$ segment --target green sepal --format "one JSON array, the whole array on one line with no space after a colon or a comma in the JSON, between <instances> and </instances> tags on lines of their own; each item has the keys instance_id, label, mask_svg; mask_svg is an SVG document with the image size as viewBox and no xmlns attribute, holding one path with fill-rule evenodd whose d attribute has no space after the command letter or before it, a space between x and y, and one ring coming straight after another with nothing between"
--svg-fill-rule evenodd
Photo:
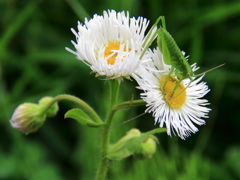
<instances>
[{"instance_id":1,"label":"green sepal","mask_svg":"<svg viewBox=\"0 0 240 180\"><path fill-rule=\"evenodd\" d=\"M106 156L108 159L113 160L121 160L129 156L134 154L139 148L140 147L142 142L146 140L150 135L157 133L166 132L166 129L164 128L159 128L143 133L137 137L134 137L122 143L121 147L120 145L117 149L115 148L112 152L110 147L110 149Z\"/></svg>"},{"instance_id":2,"label":"green sepal","mask_svg":"<svg viewBox=\"0 0 240 180\"><path fill-rule=\"evenodd\" d=\"M72 109L66 112L64 118L71 118L79 122L80 124L85 125L89 127L98 127L103 125L103 123L97 123L92 120L83 110L76 108L74 109Z\"/></svg>"}]
</instances>

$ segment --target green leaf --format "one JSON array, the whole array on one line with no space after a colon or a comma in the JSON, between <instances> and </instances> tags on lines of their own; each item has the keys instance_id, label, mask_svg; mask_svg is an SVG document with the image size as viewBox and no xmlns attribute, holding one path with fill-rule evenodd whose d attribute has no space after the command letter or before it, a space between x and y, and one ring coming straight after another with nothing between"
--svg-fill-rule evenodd
<instances>
[{"instance_id":1,"label":"green leaf","mask_svg":"<svg viewBox=\"0 0 240 180\"><path fill-rule=\"evenodd\" d=\"M80 109L79 109L75 108L77 109L72 109L66 112L64 118L71 118L79 122L80 124L85 125L91 127L98 127L104 124L102 123L97 123L92 120L85 112Z\"/></svg>"},{"instance_id":2,"label":"green leaf","mask_svg":"<svg viewBox=\"0 0 240 180\"><path fill-rule=\"evenodd\" d=\"M112 160L121 160L135 153L135 151L137 151L143 141L151 135L157 133L166 132L166 129L162 128L159 128L143 133L139 136L128 140L122 144L123 145L113 151L110 150L106 157Z\"/></svg>"}]
</instances>

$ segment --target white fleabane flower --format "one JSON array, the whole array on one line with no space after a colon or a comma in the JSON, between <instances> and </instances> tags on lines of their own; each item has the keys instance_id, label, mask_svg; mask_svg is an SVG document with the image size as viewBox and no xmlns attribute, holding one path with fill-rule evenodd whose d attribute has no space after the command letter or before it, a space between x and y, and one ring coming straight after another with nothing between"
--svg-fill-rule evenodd
<instances>
[{"instance_id":1,"label":"white fleabane flower","mask_svg":"<svg viewBox=\"0 0 240 180\"><path fill-rule=\"evenodd\" d=\"M180 138L184 139L192 133L199 131L195 124L200 125L206 124L202 118L208 118L208 113L211 109L204 107L209 104L207 100L201 98L209 92L208 87L205 82L200 82L203 76L199 78L195 78L193 82L188 79L184 79L179 85L173 93L173 90L178 81L177 77L173 74L169 75L170 70L171 66L164 63L162 54L158 48L148 52L147 56L152 60L145 63L141 66L138 69L133 75L134 79L138 82L139 86L138 88L144 91L144 93L141 93L141 98L147 103L147 107L146 112L152 112L155 119L155 123L159 123L160 127L167 127L167 134L171 136L172 133L177 134ZM193 71L195 71L198 69L195 64L191 66Z\"/></svg>"},{"instance_id":2,"label":"white fleabane flower","mask_svg":"<svg viewBox=\"0 0 240 180\"><path fill-rule=\"evenodd\" d=\"M86 19L84 24L78 23L78 31L71 29L76 37L76 42L72 41L72 42L76 49L76 51L66 48L70 52L76 55L77 58L81 60L89 66L96 74L96 76L105 76L110 79L120 78L125 77L129 77L133 73L140 63L140 58L143 48L143 44L145 36L145 32L149 22L145 18L141 17L137 19L133 18L129 18L129 13L122 12L118 12L118 13L113 10L109 11L103 11L103 16L98 15L94 15L92 19L88 20Z\"/></svg>"}]
</instances>

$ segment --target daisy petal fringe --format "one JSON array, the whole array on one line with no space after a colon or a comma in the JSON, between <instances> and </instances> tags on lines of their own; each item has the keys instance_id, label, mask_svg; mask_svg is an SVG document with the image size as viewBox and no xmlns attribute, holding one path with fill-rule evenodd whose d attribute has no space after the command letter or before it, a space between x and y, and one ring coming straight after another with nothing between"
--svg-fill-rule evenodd
<instances>
[{"instance_id":1,"label":"daisy petal fringe","mask_svg":"<svg viewBox=\"0 0 240 180\"><path fill-rule=\"evenodd\" d=\"M152 113L155 119L155 123L158 123L160 127L167 127L167 134L171 136L173 134L178 135L181 139L185 139L187 137L191 135L191 133L196 133L199 129L194 125L201 125L205 124L205 120L202 118L208 118L208 114L211 109L210 109L205 106L209 104L207 100L201 98L205 96L209 91L208 87L205 82L201 82L203 76L196 79L192 82L188 79L184 79L180 84L176 91L176 95L171 98L170 99L167 95L172 93L173 88L176 84L178 80L173 74L169 77L171 66L164 63L162 54L158 48L152 51L150 50L148 51L146 59L152 59L152 61L148 61L142 64L136 71L132 76L139 84L138 88L144 91L141 95L141 98L147 103L147 107L146 112ZM191 66L194 72L197 68L195 64Z\"/></svg>"},{"instance_id":2,"label":"daisy petal fringe","mask_svg":"<svg viewBox=\"0 0 240 180\"><path fill-rule=\"evenodd\" d=\"M140 57L143 50L143 43L145 39L145 32L148 26L149 22L146 18L141 17L135 18L134 17L130 18L128 12L117 12L113 10L103 11L103 16L95 14L92 19L88 20L86 19L84 24L78 23L78 30L71 29L73 33L76 37L76 42L72 41L76 51L66 48L70 52L74 54L80 60L87 64L96 75L97 76L104 76L109 79L120 79L125 77L128 78L136 69L141 62Z\"/></svg>"}]
</instances>

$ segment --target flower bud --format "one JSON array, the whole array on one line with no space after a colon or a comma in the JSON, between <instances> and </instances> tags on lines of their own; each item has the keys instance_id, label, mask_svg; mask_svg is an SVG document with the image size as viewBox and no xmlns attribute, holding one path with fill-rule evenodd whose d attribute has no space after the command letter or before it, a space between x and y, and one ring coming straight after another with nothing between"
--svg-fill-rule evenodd
<instances>
[{"instance_id":1,"label":"flower bud","mask_svg":"<svg viewBox=\"0 0 240 180\"><path fill-rule=\"evenodd\" d=\"M134 128L133 128L129 130L124 137L123 137L116 143L114 147L117 148L115 147L119 147L121 146L129 140L133 138L138 137L142 134L141 133L138 129Z\"/></svg>"},{"instance_id":2,"label":"flower bud","mask_svg":"<svg viewBox=\"0 0 240 180\"><path fill-rule=\"evenodd\" d=\"M138 142L134 142L134 138L135 139L139 137L140 137L141 133L138 129L130 129L125 136L121 138L118 142L110 146L110 147L107 154L107 158L113 160L121 160L131 155L135 152L139 145L139 143Z\"/></svg>"},{"instance_id":3,"label":"flower bud","mask_svg":"<svg viewBox=\"0 0 240 180\"><path fill-rule=\"evenodd\" d=\"M59 109L58 104L56 101L55 103L48 108L46 112L47 113L47 117L54 117L57 113ZM51 97L44 97L39 101L39 105L42 107L46 106L53 98Z\"/></svg>"},{"instance_id":4,"label":"flower bud","mask_svg":"<svg viewBox=\"0 0 240 180\"><path fill-rule=\"evenodd\" d=\"M26 134L28 134L37 131L43 124L46 118L46 115L43 113L41 113L41 108L39 105L32 103L24 103L20 105L15 109L15 110L10 121L11 124L13 128L15 128L21 131Z\"/></svg>"},{"instance_id":5,"label":"flower bud","mask_svg":"<svg viewBox=\"0 0 240 180\"><path fill-rule=\"evenodd\" d=\"M154 153L155 153L156 149L156 144L158 141L156 137L152 135L150 135L146 140L141 143L140 148L136 151L135 155L140 158L143 159L147 158L151 158Z\"/></svg>"}]
</instances>

